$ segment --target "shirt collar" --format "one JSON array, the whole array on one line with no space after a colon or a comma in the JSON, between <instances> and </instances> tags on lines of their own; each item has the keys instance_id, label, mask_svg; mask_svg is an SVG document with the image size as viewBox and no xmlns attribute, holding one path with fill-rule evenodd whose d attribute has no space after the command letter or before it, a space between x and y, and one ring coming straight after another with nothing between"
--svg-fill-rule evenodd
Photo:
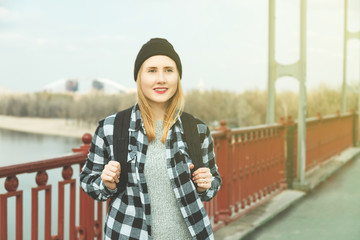
<instances>
[{"instance_id":1,"label":"shirt collar","mask_svg":"<svg viewBox=\"0 0 360 240\"><path fill-rule=\"evenodd\" d=\"M132 109L131 116L129 131L138 131L142 128L145 134L145 129L138 104L136 103Z\"/></svg>"},{"instance_id":2,"label":"shirt collar","mask_svg":"<svg viewBox=\"0 0 360 240\"><path fill-rule=\"evenodd\" d=\"M176 126L174 127L179 129L178 130L182 133L180 134L184 134L183 126L181 118L181 116L179 113L179 117L178 115L177 120L174 125Z\"/></svg>"}]
</instances>

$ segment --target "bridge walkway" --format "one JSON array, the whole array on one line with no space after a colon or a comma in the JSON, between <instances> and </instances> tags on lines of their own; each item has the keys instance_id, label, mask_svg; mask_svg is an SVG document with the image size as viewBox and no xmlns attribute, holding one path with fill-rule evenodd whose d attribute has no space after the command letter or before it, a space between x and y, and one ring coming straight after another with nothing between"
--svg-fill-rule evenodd
<instances>
[{"instance_id":1,"label":"bridge walkway","mask_svg":"<svg viewBox=\"0 0 360 240\"><path fill-rule=\"evenodd\" d=\"M309 183L309 188L307 192L294 190L286 190L280 193L267 203L234 222L222 228L215 233L215 239L233 240L237 239L250 240L301 240L305 239L350 240L360 240L360 160L359 158L360 148L349 148L341 154L330 159L322 166L307 174L306 179Z\"/></svg>"}]
</instances>

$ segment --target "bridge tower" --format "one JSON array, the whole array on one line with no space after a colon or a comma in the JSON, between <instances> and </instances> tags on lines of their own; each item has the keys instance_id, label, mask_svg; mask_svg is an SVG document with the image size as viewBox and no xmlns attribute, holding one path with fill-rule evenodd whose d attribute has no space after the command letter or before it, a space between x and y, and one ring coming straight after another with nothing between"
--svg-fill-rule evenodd
<instances>
[{"instance_id":1,"label":"bridge tower","mask_svg":"<svg viewBox=\"0 0 360 240\"><path fill-rule=\"evenodd\" d=\"M299 84L299 91L298 124L297 169L297 180L294 187L299 188L306 188L308 184L305 181L306 146L306 67L306 0L300 0L300 57L298 61L289 65L283 65L276 61L275 56L275 0L269 0L269 38L268 71L268 80L267 109L266 120L268 124L275 122L275 81L279 78L285 76L291 76L298 80Z\"/></svg>"},{"instance_id":2,"label":"bridge tower","mask_svg":"<svg viewBox=\"0 0 360 240\"><path fill-rule=\"evenodd\" d=\"M348 43L352 38L360 40L360 29L356 32L352 32L348 30L348 0L344 0L344 40L343 51L344 55L343 64L343 74L342 95L342 113L346 113L347 111L347 105L346 98L348 86L347 83L347 59ZM359 92L359 96L360 98L360 94Z\"/></svg>"}]
</instances>

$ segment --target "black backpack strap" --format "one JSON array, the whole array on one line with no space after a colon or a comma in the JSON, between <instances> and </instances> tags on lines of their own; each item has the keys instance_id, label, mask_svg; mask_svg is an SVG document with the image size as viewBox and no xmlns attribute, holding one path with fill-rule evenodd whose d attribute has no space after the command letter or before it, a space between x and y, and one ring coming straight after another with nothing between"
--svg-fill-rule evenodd
<instances>
[{"instance_id":1,"label":"black backpack strap","mask_svg":"<svg viewBox=\"0 0 360 240\"><path fill-rule=\"evenodd\" d=\"M127 168L127 158L128 152L129 136L129 132L128 130L130 126L132 107L125 110L121 111L117 113L114 121L113 140L114 157L116 161L120 162L121 172L119 182L117 185L118 189L118 193L122 192L126 188L128 171Z\"/></svg>"},{"instance_id":2,"label":"black backpack strap","mask_svg":"<svg viewBox=\"0 0 360 240\"><path fill-rule=\"evenodd\" d=\"M183 125L184 133L184 142L186 142L188 147L189 153L189 155L194 165L194 169L191 171L193 172L198 169L198 168L203 167L202 154L201 149L200 136L198 132L197 125L199 121L192 116L192 115L185 112L183 112L181 116L181 120Z\"/></svg>"}]
</instances>

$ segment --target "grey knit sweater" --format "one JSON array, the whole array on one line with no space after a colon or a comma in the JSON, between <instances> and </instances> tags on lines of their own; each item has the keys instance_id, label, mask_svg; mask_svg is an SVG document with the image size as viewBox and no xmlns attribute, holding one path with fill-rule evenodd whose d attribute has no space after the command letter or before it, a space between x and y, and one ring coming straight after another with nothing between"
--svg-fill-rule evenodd
<instances>
[{"instance_id":1,"label":"grey knit sweater","mask_svg":"<svg viewBox=\"0 0 360 240\"><path fill-rule=\"evenodd\" d=\"M179 240L192 239L188 229L181 213L172 188L168 174L166 159L166 149L165 144L161 142L163 121L155 121L155 140L149 143L146 155L146 159L144 172L148 189L150 201L151 209L152 233L152 238L156 240L163 239Z\"/></svg>"}]
</instances>

